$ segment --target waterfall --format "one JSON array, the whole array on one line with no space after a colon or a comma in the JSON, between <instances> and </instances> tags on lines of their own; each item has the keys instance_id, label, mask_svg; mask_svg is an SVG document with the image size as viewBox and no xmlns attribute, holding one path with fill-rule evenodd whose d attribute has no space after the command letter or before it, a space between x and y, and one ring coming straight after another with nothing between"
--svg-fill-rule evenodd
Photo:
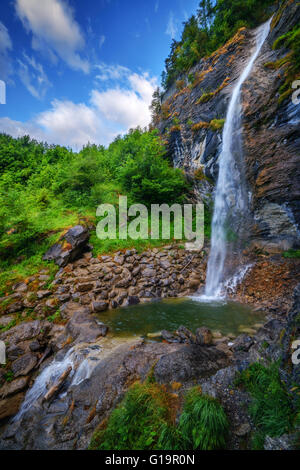
<instances>
[{"instance_id":1,"label":"waterfall","mask_svg":"<svg viewBox=\"0 0 300 470\"><path fill-rule=\"evenodd\" d=\"M271 18L267 23L263 24L257 31L256 38L256 48L247 66L240 77L233 91L227 113L223 134L222 150L219 159L219 172L215 195L214 211L212 225L211 249L208 262L205 292L205 297L217 298L221 296L225 274L224 270L228 252L228 239L230 233L237 238L243 227L243 220L246 217L248 209L248 194L244 180L242 144L241 101L240 99L242 86L249 75L264 43L268 35L270 28Z\"/></svg>"}]
</instances>

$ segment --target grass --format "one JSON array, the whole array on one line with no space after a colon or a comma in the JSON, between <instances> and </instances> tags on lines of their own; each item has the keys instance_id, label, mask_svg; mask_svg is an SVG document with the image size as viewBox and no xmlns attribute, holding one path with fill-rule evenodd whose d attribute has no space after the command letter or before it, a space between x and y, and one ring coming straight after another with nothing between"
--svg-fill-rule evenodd
<instances>
[{"instance_id":1,"label":"grass","mask_svg":"<svg viewBox=\"0 0 300 470\"><path fill-rule=\"evenodd\" d=\"M300 258L300 250L298 250L290 249L290 250L283 252L282 255L284 258Z\"/></svg>"},{"instance_id":2,"label":"grass","mask_svg":"<svg viewBox=\"0 0 300 470\"><path fill-rule=\"evenodd\" d=\"M120 405L113 411L108 419L101 423L93 437L89 449L94 450L190 450L194 449L205 450L221 449L225 447L228 430L228 420L222 407L215 399L203 395L198 387L191 389L184 398L183 409L176 427L176 417L180 410L180 400L177 394L168 392L164 385L158 385L152 377L144 383L135 383L128 391Z\"/></svg>"},{"instance_id":3,"label":"grass","mask_svg":"<svg viewBox=\"0 0 300 470\"><path fill-rule=\"evenodd\" d=\"M293 430L296 416L292 406L292 402L285 385L280 378L278 363L270 363L267 367L259 363L254 363L237 377L236 385L241 385L250 393L252 400L249 407L249 411L257 430L253 437L252 446L255 450L263 449L263 444L266 436L274 437L278 437Z\"/></svg>"}]
</instances>

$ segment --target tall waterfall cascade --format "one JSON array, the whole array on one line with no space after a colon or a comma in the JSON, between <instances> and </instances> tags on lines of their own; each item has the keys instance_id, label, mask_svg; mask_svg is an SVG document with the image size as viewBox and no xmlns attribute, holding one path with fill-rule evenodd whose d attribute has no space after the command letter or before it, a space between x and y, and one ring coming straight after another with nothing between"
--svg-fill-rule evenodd
<instances>
[{"instance_id":1,"label":"tall waterfall cascade","mask_svg":"<svg viewBox=\"0 0 300 470\"><path fill-rule=\"evenodd\" d=\"M225 280L225 261L228 261L229 252L228 241L231 233L238 237L243 227L243 221L248 214L249 195L245 183L243 154L242 141L241 98L241 90L244 83L250 73L270 30L271 19L256 30L256 47L246 67L234 88L230 101L223 132L222 148L219 160L219 172L215 194L214 211L212 225L211 250L208 262L205 292L205 298L221 298Z\"/></svg>"}]
</instances>

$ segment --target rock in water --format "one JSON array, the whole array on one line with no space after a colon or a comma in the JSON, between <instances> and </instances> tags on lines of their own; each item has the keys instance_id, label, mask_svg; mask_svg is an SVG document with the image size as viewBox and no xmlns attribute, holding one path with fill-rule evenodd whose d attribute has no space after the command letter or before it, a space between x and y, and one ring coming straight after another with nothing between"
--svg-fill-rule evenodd
<instances>
[{"instance_id":1,"label":"rock in water","mask_svg":"<svg viewBox=\"0 0 300 470\"><path fill-rule=\"evenodd\" d=\"M81 256L84 252L88 250L89 233L88 229L80 225L78 225L73 227L64 235L60 241L52 246L47 252L42 259L47 261L52 260L59 266L62 267L66 266L69 262L73 261Z\"/></svg>"}]
</instances>

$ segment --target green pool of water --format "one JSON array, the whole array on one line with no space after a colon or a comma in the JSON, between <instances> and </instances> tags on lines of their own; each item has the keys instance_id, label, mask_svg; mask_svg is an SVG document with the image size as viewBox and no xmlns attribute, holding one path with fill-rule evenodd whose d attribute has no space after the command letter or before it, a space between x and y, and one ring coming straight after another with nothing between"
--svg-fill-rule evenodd
<instances>
[{"instance_id":1,"label":"green pool of water","mask_svg":"<svg viewBox=\"0 0 300 470\"><path fill-rule=\"evenodd\" d=\"M145 336L165 330L174 331L182 324L193 332L199 327L205 326L214 331L218 331L225 335L231 334L236 336L244 332L251 332L251 329L257 329L259 325L263 323L265 315L261 312L255 312L248 306L232 302L203 302L194 300L190 298L164 300L127 307L123 307L115 310L102 313L98 315L99 319L107 325L113 333L119 336Z\"/></svg>"}]
</instances>

